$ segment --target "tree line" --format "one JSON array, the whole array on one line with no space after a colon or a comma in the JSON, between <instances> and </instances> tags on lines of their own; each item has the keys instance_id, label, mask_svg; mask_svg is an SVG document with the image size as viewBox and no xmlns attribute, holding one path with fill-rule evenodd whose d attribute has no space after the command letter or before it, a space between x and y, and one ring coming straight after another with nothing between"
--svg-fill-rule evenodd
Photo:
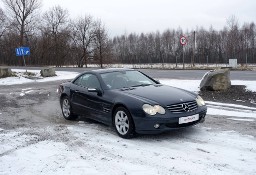
<instances>
[{"instance_id":1,"label":"tree line","mask_svg":"<svg viewBox=\"0 0 256 175\"><path fill-rule=\"evenodd\" d=\"M0 20L1 24L0 29L0 64L5 65L22 65L22 58L16 57L15 48L27 46L30 47L31 55L29 56L24 56L28 65L53 65L59 67L65 65L76 65L80 67L86 66L89 60L92 60L101 66L105 63L111 60L111 50L109 37L105 27L101 20L95 20L92 16L88 15L74 19L70 18L68 10L64 9L60 6L55 6L41 14L39 10L41 6L41 0L3 0L6 8L4 12L0 7Z\"/></svg>"},{"instance_id":2,"label":"tree line","mask_svg":"<svg viewBox=\"0 0 256 175\"><path fill-rule=\"evenodd\" d=\"M168 29L161 33L159 32L135 34L133 33L126 35L118 36L113 38L112 42L115 59L120 61L122 63L128 63L132 64L137 63L183 63L183 50L184 52L184 62L192 65L196 63L205 64L209 63L224 64L228 63L229 59L237 59L239 64L256 63L256 50L255 46L256 32L256 28L254 23L246 23L240 28L236 18L234 16L227 19L227 26L218 31L212 27L208 30L201 28L194 30L184 32L181 28L176 29ZM180 36L185 36L187 40L187 45L182 46L180 42Z\"/></svg>"},{"instance_id":3,"label":"tree line","mask_svg":"<svg viewBox=\"0 0 256 175\"><path fill-rule=\"evenodd\" d=\"M22 58L16 56L15 52L15 48L25 46L30 47L31 52L31 56L25 56L27 65L50 65L59 67L66 65L75 65L79 67L87 66L87 64L92 63L100 65L114 63L127 63L131 64L148 63L182 63L184 53L184 62L192 64L199 63L203 64L212 63L227 63L229 59L238 59L239 64L256 63L256 51L255 46L256 28L254 22L244 23L241 27L234 15L228 19L226 25L223 29L218 31L211 27L207 30L201 27L190 31L184 31L180 28L176 29L168 29L162 32L141 33L141 34L132 33L110 38L106 28L101 20L95 20L91 15L85 15L74 19L70 18L68 10L64 9L60 6L54 6L47 11L42 13L40 11L42 0L2 0L5 6L4 10L0 8L0 65L23 65ZM179 39L183 35L187 38L188 42L186 46L181 45Z\"/></svg>"}]
</instances>

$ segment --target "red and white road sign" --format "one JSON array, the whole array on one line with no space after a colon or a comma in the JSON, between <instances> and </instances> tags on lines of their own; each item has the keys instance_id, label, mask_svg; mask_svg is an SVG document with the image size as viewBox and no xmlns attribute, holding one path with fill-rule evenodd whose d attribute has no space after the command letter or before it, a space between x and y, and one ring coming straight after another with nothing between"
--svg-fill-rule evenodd
<instances>
[{"instance_id":1,"label":"red and white road sign","mask_svg":"<svg viewBox=\"0 0 256 175\"><path fill-rule=\"evenodd\" d=\"M181 36L180 39L181 46L182 44L183 46L187 44L187 40L185 36Z\"/></svg>"}]
</instances>

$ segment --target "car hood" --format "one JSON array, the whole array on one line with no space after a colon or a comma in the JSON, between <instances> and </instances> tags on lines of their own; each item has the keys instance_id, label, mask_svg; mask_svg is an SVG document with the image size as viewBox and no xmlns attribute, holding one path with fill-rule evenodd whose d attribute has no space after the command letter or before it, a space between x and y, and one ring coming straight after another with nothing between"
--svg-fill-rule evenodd
<instances>
[{"instance_id":1,"label":"car hood","mask_svg":"<svg viewBox=\"0 0 256 175\"><path fill-rule=\"evenodd\" d=\"M181 89L174 87L163 85L148 85L150 86L130 88L123 90L123 94L124 93L131 96L135 96L143 101L151 103L155 103L166 106L167 105L183 102L196 100L195 99L197 95L195 93L191 92Z\"/></svg>"}]
</instances>

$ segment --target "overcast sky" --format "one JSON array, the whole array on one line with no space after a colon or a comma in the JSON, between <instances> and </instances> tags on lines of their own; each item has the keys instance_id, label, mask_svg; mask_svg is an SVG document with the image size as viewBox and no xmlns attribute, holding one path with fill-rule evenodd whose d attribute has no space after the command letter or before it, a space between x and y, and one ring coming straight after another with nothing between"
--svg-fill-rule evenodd
<instances>
[{"instance_id":1,"label":"overcast sky","mask_svg":"<svg viewBox=\"0 0 256 175\"><path fill-rule=\"evenodd\" d=\"M226 24L226 19L235 14L240 24L247 22L256 22L256 0L42 0L43 4L42 10L44 11L55 5L59 5L68 10L72 18L86 14L89 14L96 18L100 18L107 28L111 36L133 32L139 33L144 32L154 32L159 30L160 32L168 28L175 29L179 27L185 30L189 30L194 29L198 26L202 26L208 29L211 25L216 29L222 29Z\"/></svg>"}]
</instances>

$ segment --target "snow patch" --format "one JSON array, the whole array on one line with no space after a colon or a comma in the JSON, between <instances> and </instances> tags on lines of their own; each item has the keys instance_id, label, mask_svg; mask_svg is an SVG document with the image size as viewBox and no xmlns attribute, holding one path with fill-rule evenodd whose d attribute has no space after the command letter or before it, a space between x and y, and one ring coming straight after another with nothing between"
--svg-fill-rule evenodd
<instances>
[{"instance_id":1,"label":"snow patch","mask_svg":"<svg viewBox=\"0 0 256 175\"><path fill-rule=\"evenodd\" d=\"M229 107L238 108L252 110L256 110L256 108L252 107L244 106L245 105L240 105L225 103L215 102L209 101L205 101L207 105L212 105L221 106L225 106Z\"/></svg>"},{"instance_id":2,"label":"snow patch","mask_svg":"<svg viewBox=\"0 0 256 175\"><path fill-rule=\"evenodd\" d=\"M196 92L200 91L199 84L200 86L200 80L188 80L172 79L159 79L160 83L166 85L175 87L180 88L191 91Z\"/></svg>"},{"instance_id":3,"label":"snow patch","mask_svg":"<svg viewBox=\"0 0 256 175\"><path fill-rule=\"evenodd\" d=\"M26 89L22 89L22 91L25 91L33 89L31 88L24 88Z\"/></svg>"},{"instance_id":4,"label":"snow patch","mask_svg":"<svg viewBox=\"0 0 256 175\"><path fill-rule=\"evenodd\" d=\"M40 72L40 70L29 70L29 72L31 72L35 74L35 78L36 77L40 79L33 80L23 77L22 77L21 73L23 73L27 70L21 69L12 69L12 71L17 73L18 77L13 77L1 78L0 81L0 85L9 85L22 84L34 82L41 82L54 81L61 80L72 79L76 77L79 73L77 72L58 71L56 71L56 75L58 76L50 77L41 77ZM23 89L26 90L28 89Z\"/></svg>"},{"instance_id":5,"label":"snow patch","mask_svg":"<svg viewBox=\"0 0 256 175\"><path fill-rule=\"evenodd\" d=\"M248 119L238 118L226 118L230 120L241 121L254 122L256 120L252 119Z\"/></svg>"},{"instance_id":6,"label":"snow patch","mask_svg":"<svg viewBox=\"0 0 256 175\"><path fill-rule=\"evenodd\" d=\"M28 90L30 91L25 91L25 94L28 94L34 91L35 90Z\"/></svg>"},{"instance_id":7,"label":"snow patch","mask_svg":"<svg viewBox=\"0 0 256 175\"><path fill-rule=\"evenodd\" d=\"M1 145L0 150L2 155L0 158L1 169L0 174L79 174L149 174L196 174L200 175L207 174L255 174L256 170L255 164L256 160L255 139L250 136L240 135L234 132L213 132L207 128L193 127L188 129L177 131L173 131L168 134L153 136L143 136L130 140L122 139L106 128L85 123L87 126L74 125L73 127L67 127L68 131L65 136L69 138L68 142L61 141L61 135L58 142L51 140L46 140L31 144L25 144L32 140L33 135L24 135L19 132L7 131L7 133L0 133L0 137ZM43 130L37 128L38 132L42 134ZM47 131L55 132L53 128Z\"/></svg>"},{"instance_id":8,"label":"snow patch","mask_svg":"<svg viewBox=\"0 0 256 175\"><path fill-rule=\"evenodd\" d=\"M80 156L73 153L68 146L63 143L56 142L50 141L44 141L18 150L11 154L2 157L2 161L1 166L6 167L0 171L1 173L6 174L38 174L62 174L66 172L69 172L73 174L82 174L85 172L89 174L96 174L97 172L84 160L80 158Z\"/></svg>"},{"instance_id":9,"label":"snow patch","mask_svg":"<svg viewBox=\"0 0 256 175\"><path fill-rule=\"evenodd\" d=\"M26 93L21 92L23 93L20 93L20 95L21 97L26 95L24 94Z\"/></svg>"},{"instance_id":10,"label":"snow patch","mask_svg":"<svg viewBox=\"0 0 256 175\"><path fill-rule=\"evenodd\" d=\"M235 80L230 81L232 82L232 85L245 85L247 90L256 92L256 81L249 81Z\"/></svg>"},{"instance_id":11,"label":"snow patch","mask_svg":"<svg viewBox=\"0 0 256 175\"><path fill-rule=\"evenodd\" d=\"M163 84L180 88L191 91L196 92L200 91L199 85L200 85L201 80L189 80L171 79L160 79L160 82ZM232 80L232 85L245 85L247 90L256 92L256 81L248 81L236 80Z\"/></svg>"},{"instance_id":12,"label":"snow patch","mask_svg":"<svg viewBox=\"0 0 256 175\"><path fill-rule=\"evenodd\" d=\"M249 112L241 111L242 112L237 111L233 111L222 109L216 108L218 109L214 108L208 107L207 112L207 114L211 115L226 116L237 117L252 118L256 119L256 112L248 111Z\"/></svg>"},{"instance_id":13,"label":"snow patch","mask_svg":"<svg viewBox=\"0 0 256 175\"><path fill-rule=\"evenodd\" d=\"M249 118L256 118L256 108L244 106L243 105L239 105L224 103L220 103L216 102L206 101L206 104L208 108L207 110L207 114L213 115L226 116L238 117Z\"/></svg>"},{"instance_id":14,"label":"snow patch","mask_svg":"<svg viewBox=\"0 0 256 175\"><path fill-rule=\"evenodd\" d=\"M21 84L34 82L35 81L22 77L8 77L6 78L1 78L0 81L0 85L8 85Z\"/></svg>"}]
</instances>

